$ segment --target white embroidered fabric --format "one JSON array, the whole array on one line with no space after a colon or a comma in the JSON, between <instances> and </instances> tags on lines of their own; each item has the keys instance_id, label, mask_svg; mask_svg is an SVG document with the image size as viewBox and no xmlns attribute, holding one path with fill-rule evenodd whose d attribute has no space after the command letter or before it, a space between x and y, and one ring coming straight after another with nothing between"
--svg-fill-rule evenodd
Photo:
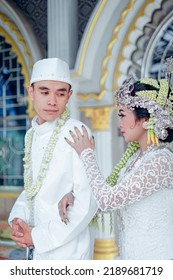
<instances>
[{"instance_id":1,"label":"white embroidered fabric","mask_svg":"<svg viewBox=\"0 0 173 280\"><path fill-rule=\"evenodd\" d=\"M110 211L117 210L117 215L118 219L117 223L119 234L119 240L118 244L119 248L120 259L173 259L173 153L165 147L153 147L145 152L141 158L139 158L139 150L129 159L126 165L121 171L116 185L113 187L106 183L98 167L93 150L89 149L84 150L81 155L81 159L84 164L91 188L101 210L104 211Z\"/></svg>"},{"instance_id":2,"label":"white embroidered fabric","mask_svg":"<svg viewBox=\"0 0 173 280\"><path fill-rule=\"evenodd\" d=\"M139 157L139 150L129 159L126 165L120 172L117 184L113 187L107 184L100 171L97 164L95 155L93 149L86 149L82 152L80 157L84 164L89 181L95 197L99 205L99 208L103 211L108 211L118 209L122 207L133 203L139 200L143 197L151 195L152 193L161 189L167 188L172 189L173 187L173 154L166 148L161 148L153 147L144 152L142 157Z\"/></svg>"}]
</instances>

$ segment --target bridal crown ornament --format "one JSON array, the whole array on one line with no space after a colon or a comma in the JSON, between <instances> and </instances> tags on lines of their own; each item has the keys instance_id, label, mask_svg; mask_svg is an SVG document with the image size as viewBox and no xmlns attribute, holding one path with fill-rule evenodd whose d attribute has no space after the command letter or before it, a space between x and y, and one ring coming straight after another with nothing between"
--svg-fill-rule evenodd
<instances>
[{"instance_id":1,"label":"bridal crown ornament","mask_svg":"<svg viewBox=\"0 0 173 280\"><path fill-rule=\"evenodd\" d=\"M165 79L156 80L151 78L143 78L138 81L142 84L150 85L154 89L150 90L146 90L140 91L135 92L135 96L131 96L134 89L134 80L132 76L129 76L124 82L120 88L115 92L116 104L117 106L122 105L132 110L136 107L146 108L150 115L150 118L148 124L148 128L145 129L150 129L151 125L157 138L163 140L167 139L168 133L167 128L173 129L173 82L171 87L171 82L173 70L173 58L167 59L165 65L166 67L165 74L166 72Z\"/></svg>"}]
</instances>

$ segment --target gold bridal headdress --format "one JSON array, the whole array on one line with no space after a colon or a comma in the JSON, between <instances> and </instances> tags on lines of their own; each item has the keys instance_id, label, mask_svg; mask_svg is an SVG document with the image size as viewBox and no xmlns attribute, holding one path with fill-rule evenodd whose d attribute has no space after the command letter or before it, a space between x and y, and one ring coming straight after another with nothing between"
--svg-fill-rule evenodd
<instances>
[{"instance_id":1,"label":"gold bridal headdress","mask_svg":"<svg viewBox=\"0 0 173 280\"><path fill-rule=\"evenodd\" d=\"M131 94L134 88L134 83L135 83L134 79L131 75L125 80L120 88L115 92L116 104L126 106L133 111L135 107L146 108L150 115L150 119L149 126L152 122L154 132L158 139L164 140L167 138L168 134L167 128L173 129L173 87L171 87L171 83L169 82L172 78L173 68L173 58L167 59L165 64L166 68L165 72L166 79L157 80L150 78L143 78L138 81L142 84L150 85L156 89L150 90L139 91L135 93L135 96L132 96Z\"/></svg>"}]
</instances>

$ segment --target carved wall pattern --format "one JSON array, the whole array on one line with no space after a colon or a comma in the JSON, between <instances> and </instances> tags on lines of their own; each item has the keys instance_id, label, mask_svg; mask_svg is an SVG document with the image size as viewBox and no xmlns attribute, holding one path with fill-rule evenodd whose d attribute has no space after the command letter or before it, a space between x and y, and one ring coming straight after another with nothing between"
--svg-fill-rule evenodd
<instances>
[{"instance_id":1,"label":"carved wall pattern","mask_svg":"<svg viewBox=\"0 0 173 280\"><path fill-rule=\"evenodd\" d=\"M32 27L35 33L39 39L40 43L44 50L44 52L46 57L47 51L47 0L13 0L14 4L18 7L25 16ZM97 4L98 0L92 0L88 1L84 0L78 0L78 44L80 44L81 39L83 35L85 28L90 17L92 12Z\"/></svg>"},{"instance_id":2,"label":"carved wall pattern","mask_svg":"<svg viewBox=\"0 0 173 280\"><path fill-rule=\"evenodd\" d=\"M78 0L78 39L80 44L80 42L82 37L86 26L89 19L91 15L91 14L95 7L98 1L99 0L92 0L88 1L84 0Z\"/></svg>"},{"instance_id":3,"label":"carved wall pattern","mask_svg":"<svg viewBox=\"0 0 173 280\"><path fill-rule=\"evenodd\" d=\"M29 23L32 27L36 35L39 39L40 43L44 50L46 55L47 49L47 0L15 0L11 1L14 2L17 7L21 10L22 14L24 14L27 19Z\"/></svg>"}]
</instances>

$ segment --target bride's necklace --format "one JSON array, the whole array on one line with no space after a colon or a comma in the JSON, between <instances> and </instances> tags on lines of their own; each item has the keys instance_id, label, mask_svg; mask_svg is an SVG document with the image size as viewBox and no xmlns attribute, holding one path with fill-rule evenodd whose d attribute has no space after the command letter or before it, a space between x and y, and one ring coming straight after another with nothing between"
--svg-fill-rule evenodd
<instances>
[{"instance_id":1,"label":"bride's necklace","mask_svg":"<svg viewBox=\"0 0 173 280\"><path fill-rule=\"evenodd\" d=\"M51 136L43 157L39 172L37 177L34 183L32 181L33 179L31 165L31 152L32 142L34 131L34 129L31 129L28 133L26 139L25 149L24 164L24 186L26 194L26 198L28 202L32 200L33 197L37 194L41 187L44 179L45 179L47 171L49 167L49 165L53 156L53 154L61 128L65 123L70 116L70 112L69 112L68 108L66 108L62 115L61 115L57 125L54 130Z\"/></svg>"}]
</instances>

